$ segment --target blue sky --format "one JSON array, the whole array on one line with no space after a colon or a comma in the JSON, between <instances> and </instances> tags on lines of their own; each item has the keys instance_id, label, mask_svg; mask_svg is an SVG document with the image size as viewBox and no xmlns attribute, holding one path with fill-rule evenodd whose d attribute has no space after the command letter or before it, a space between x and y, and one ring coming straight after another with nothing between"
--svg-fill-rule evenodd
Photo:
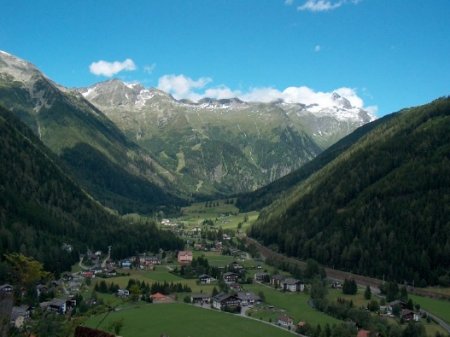
<instances>
[{"instance_id":1,"label":"blue sky","mask_svg":"<svg viewBox=\"0 0 450 337\"><path fill-rule=\"evenodd\" d=\"M208 94L218 97L235 94L244 97L291 97L285 89L291 87L298 88L303 95L331 92L338 89L363 101L362 106L377 106L379 116L410 106L421 104L450 93L450 0L228 0L100 1L4 0L2 4L0 27L0 49L30 61L56 82L71 87L87 86L115 76L129 82L140 81L146 86L159 86L179 97L197 98ZM117 64L97 63L101 60Z\"/></svg>"}]
</instances>

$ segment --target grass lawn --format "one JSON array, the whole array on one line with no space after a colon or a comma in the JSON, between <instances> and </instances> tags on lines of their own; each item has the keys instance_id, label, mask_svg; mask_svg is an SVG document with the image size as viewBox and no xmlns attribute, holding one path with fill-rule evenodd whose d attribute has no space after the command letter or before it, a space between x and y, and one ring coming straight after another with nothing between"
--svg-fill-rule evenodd
<instances>
[{"instance_id":1,"label":"grass lawn","mask_svg":"<svg viewBox=\"0 0 450 337\"><path fill-rule=\"evenodd\" d=\"M293 318L295 323L301 321L305 321L313 325L317 325L318 324L323 325L327 323L332 324L341 322L334 318L312 308L308 304L309 294L301 293L284 293L272 288L257 284L253 284L244 286L246 290L252 291L258 294L261 290L264 294L266 304L273 305L284 310Z\"/></svg>"},{"instance_id":2,"label":"grass lawn","mask_svg":"<svg viewBox=\"0 0 450 337\"><path fill-rule=\"evenodd\" d=\"M227 337L231 336L236 337L259 337L263 336L280 337L287 337L292 335L289 332L252 320L241 317L212 310L198 308L190 305L176 303L172 304L141 304L133 308L111 313L101 324L99 328L103 330L107 330L108 326L113 322L123 318L124 325L120 335L124 337L138 337L159 336L163 333L172 337L184 336L209 337ZM105 315L100 315L90 318L86 323L87 326L96 327L98 323Z\"/></svg>"},{"instance_id":3,"label":"grass lawn","mask_svg":"<svg viewBox=\"0 0 450 337\"><path fill-rule=\"evenodd\" d=\"M450 323L450 301L440 300L414 295L409 294L409 296L413 301L415 303L419 303L422 308L437 316L442 319L448 323Z\"/></svg>"},{"instance_id":4,"label":"grass lawn","mask_svg":"<svg viewBox=\"0 0 450 337\"><path fill-rule=\"evenodd\" d=\"M222 255L216 252L210 252L194 251L193 256L195 257L204 256L207 258L210 265L219 267L228 265L229 264L236 260L233 256L223 255Z\"/></svg>"},{"instance_id":5,"label":"grass lawn","mask_svg":"<svg viewBox=\"0 0 450 337\"><path fill-rule=\"evenodd\" d=\"M176 219L177 222L183 223L189 227L193 227L201 225L203 221L208 219L214 221L215 227L221 227L224 229L230 229L237 230L238 224L242 222L242 230L247 229L258 217L259 213L255 211L246 213L239 213L239 209L232 204L226 204L224 200L217 200L212 202L213 205L219 204L217 206L209 207L205 207L206 203L195 203L187 207L182 208L182 216ZM248 221L244 221L246 217Z\"/></svg>"},{"instance_id":6,"label":"grass lawn","mask_svg":"<svg viewBox=\"0 0 450 337\"><path fill-rule=\"evenodd\" d=\"M369 301L364 298L364 294L365 288L358 288L357 293L358 294L353 295L349 295L343 294L342 289L336 289L328 288L328 299L332 300L333 301L337 301L338 298L341 298L347 300L347 301L352 300L355 307L366 307ZM374 297L374 299L378 299Z\"/></svg>"}]
</instances>

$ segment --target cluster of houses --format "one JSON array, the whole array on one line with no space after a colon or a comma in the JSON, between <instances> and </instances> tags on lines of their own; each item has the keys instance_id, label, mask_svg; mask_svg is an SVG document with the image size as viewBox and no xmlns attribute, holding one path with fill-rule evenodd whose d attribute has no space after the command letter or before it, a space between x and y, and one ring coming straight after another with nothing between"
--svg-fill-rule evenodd
<instances>
[{"instance_id":1,"label":"cluster of houses","mask_svg":"<svg viewBox=\"0 0 450 337\"><path fill-rule=\"evenodd\" d=\"M245 306L249 306L261 303L261 298L254 293L250 292L238 291L240 292L226 293L220 293L214 296L212 296L205 294L191 294L191 303L203 305L206 304L210 304L214 308L219 309L217 310L234 309L239 308Z\"/></svg>"},{"instance_id":2,"label":"cluster of houses","mask_svg":"<svg viewBox=\"0 0 450 337\"><path fill-rule=\"evenodd\" d=\"M254 278L256 282L266 283L270 283L274 287L281 290L291 292L303 292L305 289L305 284L301 281L294 278L289 277L279 274L271 275L265 272L255 273Z\"/></svg>"},{"instance_id":3,"label":"cluster of houses","mask_svg":"<svg viewBox=\"0 0 450 337\"><path fill-rule=\"evenodd\" d=\"M412 321L416 321L416 322L420 321L421 316L419 312L416 312L407 308L407 303L403 301L399 300L395 300L395 301L390 302L385 306L380 306L380 311L381 313L390 317L393 317L396 309L397 308L399 314L399 318L405 321L405 322Z\"/></svg>"},{"instance_id":4,"label":"cluster of houses","mask_svg":"<svg viewBox=\"0 0 450 337\"><path fill-rule=\"evenodd\" d=\"M0 286L0 294L2 297L10 295L11 300L11 304L8 310L7 316L9 316L10 325L20 328L28 321L34 308L28 305L13 306L12 303L13 293L14 289L12 285L8 284L4 284ZM69 295L67 299L59 298L54 298L48 301L44 301L39 304L39 307L44 311L49 311L63 315L73 309L77 304L73 295ZM49 287L42 285L37 285L36 290L38 295L43 294L49 291ZM59 283L56 280L55 283Z\"/></svg>"}]
</instances>

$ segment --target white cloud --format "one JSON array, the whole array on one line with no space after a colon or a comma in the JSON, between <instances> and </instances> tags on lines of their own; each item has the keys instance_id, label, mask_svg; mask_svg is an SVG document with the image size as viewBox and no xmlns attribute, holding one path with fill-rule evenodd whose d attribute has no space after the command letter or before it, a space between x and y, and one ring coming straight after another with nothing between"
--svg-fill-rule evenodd
<instances>
[{"instance_id":1,"label":"white cloud","mask_svg":"<svg viewBox=\"0 0 450 337\"><path fill-rule=\"evenodd\" d=\"M186 99L197 100L203 96L201 96L193 90L203 88L204 86L212 81L212 79L207 77L203 77L198 79L199 80L194 80L181 74L182 75L165 75L159 78L158 85L158 89L162 90L173 95L177 99Z\"/></svg>"},{"instance_id":2,"label":"white cloud","mask_svg":"<svg viewBox=\"0 0 450 337\"><path fill-rule=\"evenodd\" d=\"M284 4L285 2L285 5L289 6L293 4L294 0L285 0Z\"/></svg>"},{"instance_id":3,"label":"white cloud","mask_svg":"<svg viewBox=\"0 0 450 337\"><path fill-rule=\"evenodd\" d=\"M150 74L152 74L156 67L156 65L157 64L153 63L150 65L145 65L143 69L145 73Z\"/></svg>"},{"instance_id":4,"label":"white cloud","mask_svg":"<svg viewBox=\"0 0 450 337\"><path fill-rule=\"evenodd\" d=\"M100 60L101 61L91 63L89 68L91 73L95 75L102 76L110 77L122 71L131 71L136 70L136 66L132 59L128 58L122 62L118 61L111 62Z\"/></svg>"},{"instance_id":5,"label":"white cloud","mask_svg":"<svg viewBox=\"0 0 450 337\"><path fill-rule=\"evenodd\" d=\"M320 45L316 45L314 48L315 53L316 52L320 52L321 50L321 46Z\"/></svg>"},{"instance_id":6,"label":"white cloud","mask_svg":"<svg viewBox=\"0 0 450 337\"><path fill-rule=\"evenodd\" d=\"M259 87L251 88L247 91L235 90L223 85L215 86L208 88L207 87L213 80L208 77L202 77L196 80L184 75L165 75L159 78L158 85L158 89L162 90L173 95L177 99L188 99L193 101L197 101L206 97L216 99L223 99L236 97L244 101L251 102L272 102L278 100L282 100L287 103L299 103L307 105L317 104L321 108L334 107L337 103L333 95L335 93L347 99L354 108L363 108L374 114L377 110L376 106L365 107L363 99L359 97L355 89L345 87L341 87L329 92L316 91L306 86L294 86L288 87L281 91L272 87Z\"/></svg>"},{"instance_id":7,"label":"white cloud","mask_svg":"<svg viewBox=\"0 0 450 337\"><path fill-rule=\"evenodd\" d=\"M298 11L303 11L320 12L333 10L338 8L346 4L357 4L362 0L340 0L336 1L326 0L308 0L302 5L297 7Z\"/></svg>"}]
</instances>

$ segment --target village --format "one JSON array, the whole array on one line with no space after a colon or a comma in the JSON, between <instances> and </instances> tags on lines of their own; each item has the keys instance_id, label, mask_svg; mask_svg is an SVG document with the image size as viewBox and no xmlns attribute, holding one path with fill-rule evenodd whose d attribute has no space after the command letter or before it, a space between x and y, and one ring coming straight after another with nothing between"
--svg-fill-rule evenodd
<instances>
[{"instance_id":1,"label":"village","mask_svg":"<svg viewBox=\"0 0 450 337\"><path fill-rule=\"evenodd\" d=\"M13 327L19 331L26 329L35 311L48 312L66 317L74 317L88 313L100 313L120 310L134 303L161 304L183 303L204 309L230 313L269 324L279 329L306 334L305 326L320 324L332 324L338 322L336 319L316 310L310 300L311 285L308 280L295 278L292 274L269 265L257 254L250 254L240 239L242 232L229 230L224 231L207 225L187 230L167 219L162 219L161 226L175 232L186 241L185 251L165 251L141 253L124 259L115 260L110 257L114 247L110 246L107 252L89 250L81 256L78 264L74 266L72 272L63 273L60 279L37 285L35 290L39 304L35 306L24 303L20 305L12 306L10 320ZM338 281L328 283L329 291L339 302L349 298L365 310L402 323L424 321L420 310L401 300L395 300L387 303L382 297L375 310L369 309L370 302L361 300L361 297L350 297L342 294L342 283ZM6 284L0 287L0 293L4 297L14 292L13 286ZM358 337L367 337L370 332L354 324L354 328L358 333Z\"/></svg>"}]
</instances>

